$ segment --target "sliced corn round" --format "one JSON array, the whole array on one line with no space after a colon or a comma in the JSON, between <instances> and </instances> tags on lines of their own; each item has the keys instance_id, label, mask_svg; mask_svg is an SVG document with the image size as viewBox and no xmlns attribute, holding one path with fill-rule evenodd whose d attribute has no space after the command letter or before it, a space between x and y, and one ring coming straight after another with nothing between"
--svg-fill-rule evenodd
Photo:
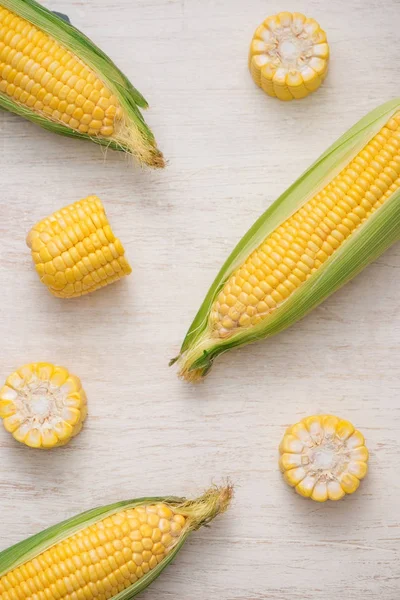
<instances>
[{"instance_id":1,"label":"sliced corn round","mask_svg":"<svg viewBox=\"0 0 400 600\"><path fill-rule=\"evenodd\" d=\"M58 211L36 224L27 236L27 243L31 250L34 263L41 280L54 296L62 298L73 298L93 292L130 274L131 268L125 256L125 251L119 239L114 236L101 201L95 196L90 196Z\"/></svg>"},{"instance_id":2,"label":"sliced corn round","mask_svg":"<svg viewBox=\"0 0 400 600\"><path fill-rule=\"evenodd\" d=\"M304 98L319 87L327 74L329 55L329 48L325 33L314 19L308 18L300 13L282 12L276 15L269 17L257 28L251 43L249 57L249 68L255 83L269 95L284 100L288 100Z\"/></svg>"},{"instance_id":3,"label":"sliced corn round","mask_svg":"<svg viewBox=\"0 0 400 600\"><path fill-rule=\"evenodd\" d=\"M0 417L6 430L19 442L33 448L39 448L48 449L66 444L81 431L82 426L87 414L87 399L79 378L73 375L65 368L47 363L32 363L24 366L8 377L5 384L0 390Z\"/></svg>"},{"instance_id":4,"label":"sliced corn round","mask_svg":"<svg viewBox=\"0 0 400 600\"><path fill-rule=\"evenodd\" d=\"M352 494L358 489L360 482L367 473L368 452L363 435L349 422L331 415L315 415L304 419L287 430L280 445L280 457L279 464L285 480L299 494L321 503L327 500L339 500L347 494Z\"/></svg>"}]
</instances>

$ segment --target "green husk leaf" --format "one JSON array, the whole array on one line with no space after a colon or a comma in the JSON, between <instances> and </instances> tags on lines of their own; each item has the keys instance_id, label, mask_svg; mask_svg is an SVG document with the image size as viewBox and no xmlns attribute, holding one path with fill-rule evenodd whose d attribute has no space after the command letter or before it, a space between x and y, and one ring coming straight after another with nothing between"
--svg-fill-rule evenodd
<instances>
[{"instance_id":1,"label":"green husk leaf","mask_svg":"<svg viewBox=\"0 0 400 600\"><path fill-rule=\"evenodd\" d=\"M209 290L183 342L178 362L181 368L181 375L188 380L196 381L208 372L214 359L220 354L230 349L272 336L300 319L341 286L352 278L400 237L400 200L399 191L394 194L358 228L320 268L276 309L258 325L235 333L227 339L210 339L208 328L208 318L214 300L229 277L261 243L265 238L317 193L349 163L400 108L400 98L378 107L361 120L340 138L276 200L248 231L225 262Z\"/></svg>"},{"instance_id":2,"label":"green husk leaf","mask_svg":"<svg viewBox=\"0 0 400 600\"><path fill-rule=\"evenodd\" d=\"M110 516L121 510L126 510L140 505L161 502L167 499L159 497L149 497L120 502L89 510L53 526L7 549L0 553L0 577L10 570L16 568L23 563L33 558L82 529ZM183 498L168 498L168 502L175 503L183 502Z\"/></svg>"},{"instance_id":3,"label":"green husk leaf","mask_svg":"<svg viewBox=\"0 0 400 600\"><path fill-rule=\"evenodd\" d=\"M154 137L144 120L139 108L147 108L148 104L140 93L104 52L103 52L87 37L72 25L33 0L2 0L1 5L35 25L77 56L95 72L107 86L117 97L124 111L126 123L129 133L125 136L113 139L98 137L93 137L73 130L63 124L52 121L43 116L39 115L29 108L21 105L4 94L0 92L0 107L32 121L48 130L61 135L93 141L98 144L135 155L139 161L154 167L160 167L164 166L162 155L157 148Z\"/></svg>"},{"instance_id":4,"label":"green husk leaf","mask_svg":"<svg viewBox=\"0 0 400 600\"><path fill-rule=\"evenodd\" d=\"M185 514L189 523L187 529L183 531L179 540L159 564L132 585L113 597L113 600L128 600L138 594L154 581L179 552L191 532L208 523L219 514L225 512L229 505L233 493L232 486L227 485L223 487L213 487L196 500L189 500L177 497L152 497L135 499L116 503L90 510L51 527L7 549L0 553L0 578L24 563L31 560L47 550L78 532L120 511L148 504L164 503L174 508L177 513Z\"/></svg>"}]
</instances>

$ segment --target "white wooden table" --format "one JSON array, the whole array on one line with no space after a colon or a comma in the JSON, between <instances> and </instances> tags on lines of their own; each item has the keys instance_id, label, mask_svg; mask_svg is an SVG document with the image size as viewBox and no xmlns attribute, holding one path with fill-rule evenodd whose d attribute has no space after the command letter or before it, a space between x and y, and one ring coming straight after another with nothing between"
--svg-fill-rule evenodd
<instances>
[{"instance_id":1,"label":"white wooden table","mask_svg":"<svg viewBox=\"0 0 400 600\"><path fill-rule=\"evenodd\" d=\"M395 247L301 323L272 340L221 357L205 384L195 387L184 384L168 366L223 259L258 215L336 138L373 107L399 94L400 0L353 0L285 2L254 0L49 0L46 6L63 12L111 55L153 106L147 117L170 164L164 172L142 172L121 155L110 151L105 158L97 146L54 136L12 115L0 113L1 181L0 214L0 297L1 379L26 362L46 360L65 365L82 377L89 399L90 416L82 434L66 448L50 452L29 451L0 430L0 550L84 509L122 499L153 494L195 495L211 482L229 476L237 485L233 509L209 528L194 535L173 565L140 597L144 600L168 599L185 600L336 600L398 600L400 593L400 386L399 374L400 288L400 249ZM49 296L33 270L24 237L32 224L52 211L94 192L104 200L112 225L126 247L134 269L133 277L88 297L64 303ZM331 412L352 420L366 435L371 454L370 473L357 494L339 503L319 505L296 496L283 482L277 468L277 447L286 426L303 417L317 412ZM255 87L247 71L247 49L254 29L264 17L281 10L299 10L316 18L327 31L332 52L331 71L319 92L298 103L284 103L268 98Z\"/></svg>"}]
</instances>

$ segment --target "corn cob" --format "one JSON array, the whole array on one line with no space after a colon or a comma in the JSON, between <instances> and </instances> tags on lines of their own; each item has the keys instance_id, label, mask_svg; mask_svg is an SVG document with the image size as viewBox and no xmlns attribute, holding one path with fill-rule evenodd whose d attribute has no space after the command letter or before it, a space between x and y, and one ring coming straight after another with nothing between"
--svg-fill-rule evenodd
<instances>
[{"instance_id":1,"label":"corn cob","mask_svg":"<svg viewBox=\"0 0 400 600\"><path fill-rule=\"evenodd\" d=\"M85 36L70 24L32 0L0 0L0 107L24 117L51 131L68 136L91 140L101 145L133 154L140 162L156 167L162 167L164 163L151 132L145 123L139 109L148 107L146 101L105 54Z\"/></svg>"},{"instance_id":2,"label":"corn cob","mask_svg":"<svg viewBox=\"0 0 400 600\"><path fill-rule=\"evenodd\" d=\"M293 324L354 276L398 239L400 232L400 100L393 100L373 111L345 134L312 165L258 220L239 243L218 274L188 332L178 358L182 375L187 380L197 381L208 372L216 356L232 348L271 336Z\"/></svg>"},{"instance_id":3,"label":"corn cob","mask_svg":"<svg viewBox=\"0 0 400 600\"><path fill-rule=\"evenodd\" d=\"M67 369L47 363L33 363L25 365L8 377L4 385L0 390L0 417L6 430L13 435L14 439L30 447L47 449L66 444L81 431L83 423L87 415L87 399L79 378L69 373Z\"/></svg>"},{"instance_id":4,"label":"corn cob","mask_svg":"<svg viewBox=\"0 0 400 600\"><path fill-rule=\"evenodd\" d=\"M254 81L261 88L270 96L285 100L290 100L303 98L319 88L326 76L328 68L329 50L326 35L314 19L307 18L301 13L282 12L276 15L268 17L256 30L251 43L249 55L249 68Z\"/></svg>"},{"instance_id":5,"label":"corn cob","mask_svg":"<svg viewBox=\"0 0 400 600\"><path fill-rule=\"evenodd\" d=\"M347 494L352 494L358 489L360 482L367 473L368 452L363 435L349 422L330 415L315 415L304 419L298 423L288 428L280 445L280 457L279 464L285 480L299 494L321 503L327 500L339 500Z\"/></svg>"},{"instance_id":6,"label":"corn cob","mask_svg":"<svg viewBox=\"0 0 400 600\"><path fill-rule=\"evenodd\" d=\"M109 225L103 205L96 196L91 196L62 209L36 224L27 236L27 244L31 248L33 261L41 280L55 297L72 298L93 292L131 273L131 269L125 256L125 252L120 240L115 237Z\"/></svg>"},{"instance_id":7,"label":"corn cob","mask_svg":"<svg viewBox=\"0 0 400 600\"><path fill-rule=\"evenodd\" d=\"M212 489L196 500L190 501L173 497L161 498L147 498L123 502L90 511L51 528L11 548L0 553L0 600L93 600L108 600L115 597L127 599L135 596L149 585L175 557L191 532L206 524L228 508L232 493L231 487Z\"/></svg>"}]
</instances>

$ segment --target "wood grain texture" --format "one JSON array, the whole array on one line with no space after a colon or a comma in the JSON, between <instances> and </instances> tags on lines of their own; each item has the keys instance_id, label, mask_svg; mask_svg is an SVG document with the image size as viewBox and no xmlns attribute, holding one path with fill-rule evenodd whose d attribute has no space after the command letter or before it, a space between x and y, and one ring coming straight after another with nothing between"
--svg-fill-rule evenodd
<instances>
[{"instance_id":1,"label":"wood grain texture","mask_svg":"<svg viewBox=\"0 0 400 600\"><path fill-rule=\"evenodd\" d=\"M400 593L400 382L398 373L400 320L400 250L397 246L295 327L270 341L222 356L204 384L194 388L182 383L168 366L223 259L255 219L327 146L370 109L399 94L400 0L305 0L301 3L255 0L47 0L46 5L69 15L72 22L108 52L148 99L152 107L146 116L170 164L164 172L142 172L119 154L77 141L60 138L6 113L0 113L1 183L0 208L0 298L1 378L28 361L47 360L62 364L81 376L88 394L90 415L82 434L67 447L49 453L26 450L0 430L0 550L84 509L125 498L156 494L197 494L212 481L229 476L237 485L234 508L210 527L195 534L175 562L141 599L300 600L398 600ZM134 268L133 277L91 296L68 302L52 299L36 277L24 239L32 223L58 208L94 192L102 198L115 231L123 241ZM357 494L338 504L318 505L297 496L282 482L277 466L277 447L286 426L308 414L330 411L353 421L366 435L371 454L370 473ZM247 71L247 50L253 31L265 16L281 10L299 10L317 19L327 31L332 53L330 74L322 88L304 101L286 104L269 98L255 87Z\"/></svg>"}]
</instances>

